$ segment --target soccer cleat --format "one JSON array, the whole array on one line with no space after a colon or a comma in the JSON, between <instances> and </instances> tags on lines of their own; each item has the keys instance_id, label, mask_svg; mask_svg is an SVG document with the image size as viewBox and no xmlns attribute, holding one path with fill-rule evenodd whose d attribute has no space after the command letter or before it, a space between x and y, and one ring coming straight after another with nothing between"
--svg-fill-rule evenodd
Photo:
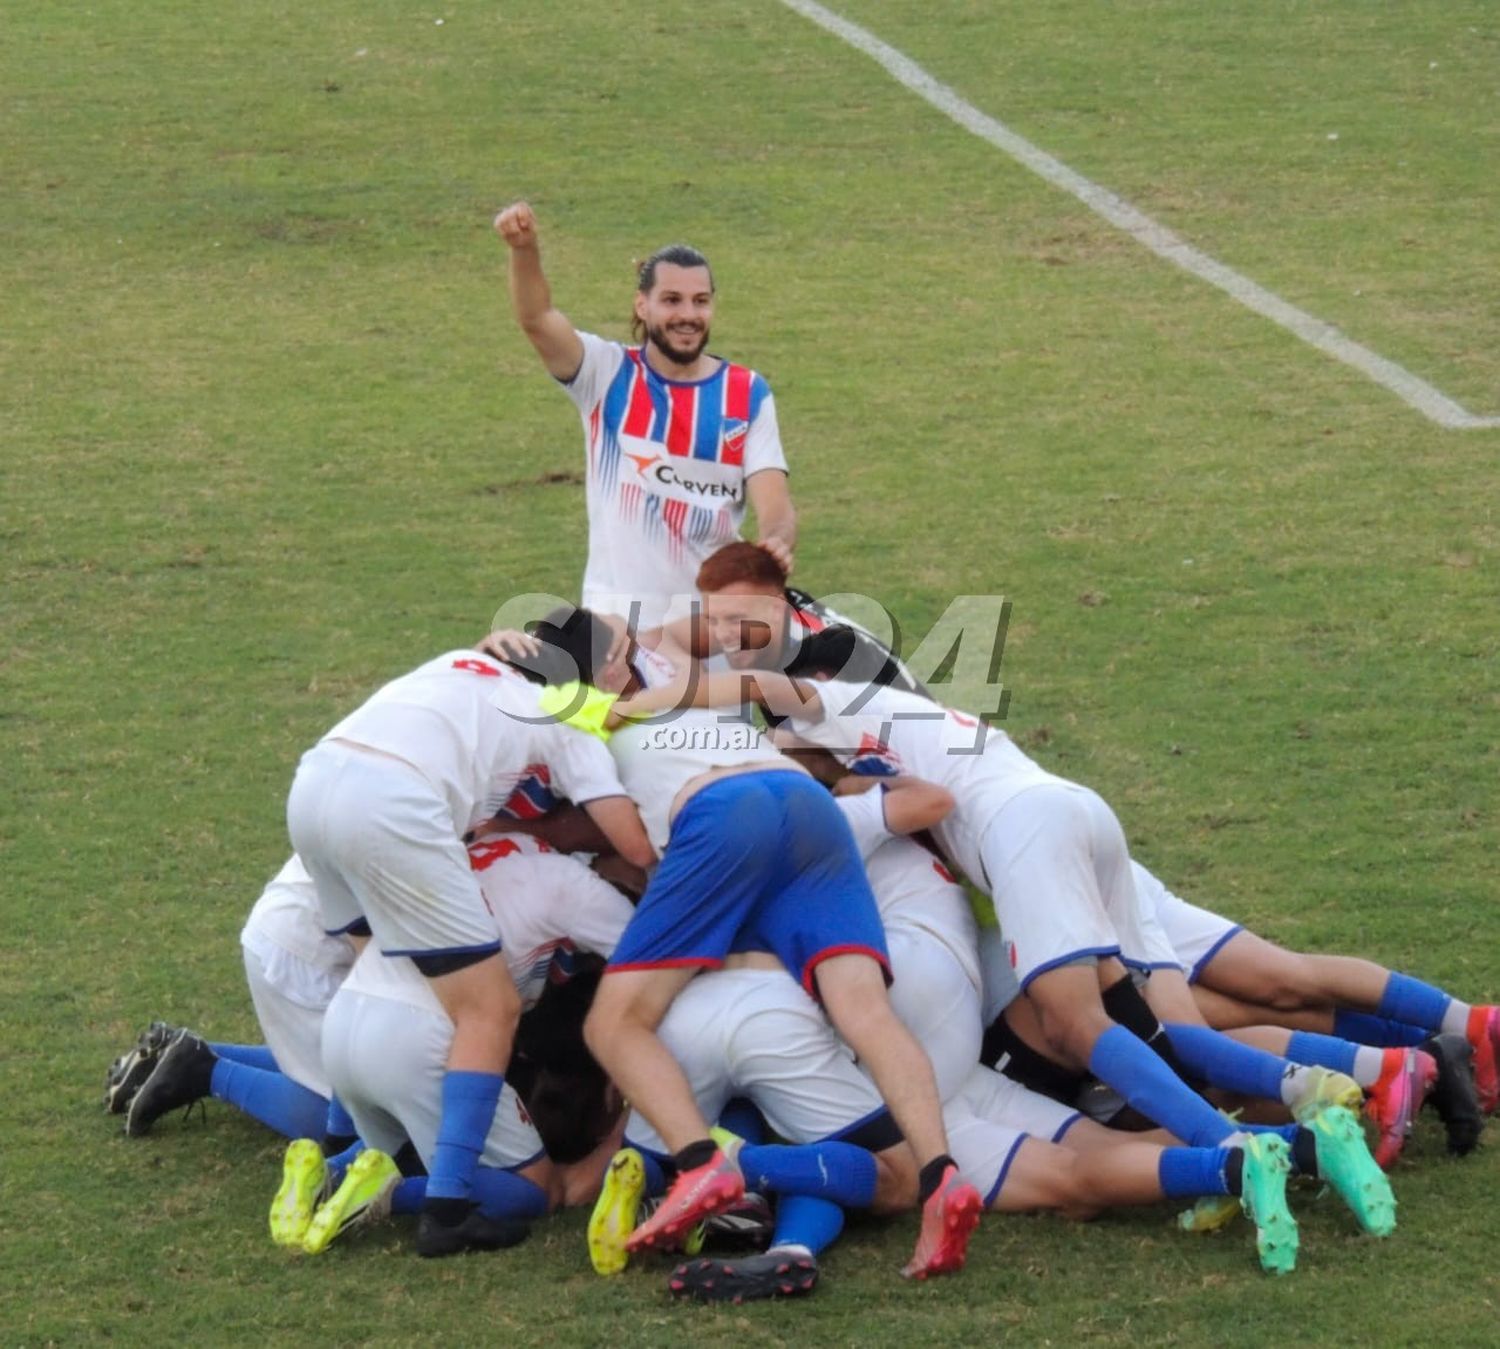
<instances>
[{"instance_id":1,"label":"soccer cleat","mask_svg":"<svg viewBox=\"0 0 1500 1349\"><path fill-rule=\"evenodd\" d=\"M1242 1187L1239 1206L1256 1227L1256 1241L1260 1264L1266 1272L1279 1275L1291 1272L1295 1267L1300 1238L1296 1222L1287 1205L1285 1190L1291 1167L1289 1145L1276 1134L1249 1134L1239 1145L1243 1154Z\"/></svg>"},{"instance_id":2,"label":"soccer cleat","mask_svg":"<svg viewBox=\"0 0 1500 1349\"><path fill-rule=\"evenodd\" d=\"M175 1033L132 1098L126 1112L125 1133L136 1138L147 1133L156 1119L171 1110L189 1105L209 1094L213 1067L218 1058L204 1040L188 1031L182 1030Z\"/></svg>"},{"instance_id":3,"label":"soccer cleat","mask_svg":"<svg viewBox=\"0 0 1500 1349\"><path fill-rule=\"evenodd\" d=\"M1356 1116L1341 1107L1327 1107L1305 1123L1315 1140L1319 1176L1331 1184L1353 1212L1364 1230L1376 1236L1389 1236L1396 1227L1396 1202L1388 1180L1371 1155Z\"/></svg>"},{"instance_id":4,"label":"soccer cleat","mask_svg":"<svg viewBox=\"0 0 1500 1349\"><path fill-rule=\"evenodd\" d=\"M1476 1093L1479 1105L1485 1115L1493 1114L1500 1105L1500 1006L1480 1005L1472 1008L1469 1015L1466 1035L1473 1049L1473 1064Z\"/></svg>"},{"instance_id":5,"label":"soccer cleat","mask_svg":"<svg viewBox=\"0 0 1500 1349\"><path fill-rule=\"evenodd\" d=\"M1287 1103L1294 1118L1299 1122L1304 1122L1320 1110L1328 1106L1338 1106L1357 1111L1364 1104L1364 1091L1352 1077L1325 1067L1309 1066L1301 1070L1298 1076L1304 1087L1296 1099Z\"/></svg>"},{"instance_id":6,"label":"soccer cleat","mask_svg":"<svg viewBox=\"0 0 1500 1349\"><path fill-rule=\"evenodd\" d=\"M103 1103L105 1112L115 1114L124 1113L135 1095L152 1070L161 1052L180 1030L162 1021L157 1020L151 1022L131 1049L114 1060L107 1072Z\"/></svg>"},{"instance_id":7,"label":"soccer cleat","mask_svg":"<svg viewBox=\"0 0 1500 1349\"><path fill-rule=\"evenodd\" d=\"M352 1227L389 1218L391 1196L401 1177L400 1169L388 1155L380 1151L366 1148L350 1164L338 1188L318 1207L305 1227L301 1242L301 1249L308 1254L320 1254L336 1238Z\"/></svg>"},{"instance_id":8,"label":"soccer cleat","mask_svg":"<svg viewBox=\"0 0 1500 1349\"><path fill-rule=\"evenodd\" d=\"M679 1174L662 1203L646 1222L637 1227L625 1240L626 1251L633 1253L648 1247L665 1248L681 1241L697 1223L738 1203L745 1193L743 1177L732 1159L721 1149L716 1149L712 1157L701 1166Z\"/></svg>"},{"instance_id":9,"label":"soccer cleat","mask_svg":"<svg viewBox=\"0 0 1500 1349\"><path fill-rule=\"evenodd\" d=\"M1438 1075L1438 1065L1431 1055L1419 1049L1388 1048L1384 1052L1385 1061L1380 1077L1371 1089L1364 1107L1365 1114L1376 1123L1379 1135L1374 1156L1381 1169L1388 1171L1394 1166L1411 1134L1414 1120Z\"/></svg>"},{"instance_id":10,"label":"soccer cleat","mask_svg":"<svg viewBox=\"0 0 1500 1349\"><path fill-rule=\"evenodd\" d=\"M1433 1036L1419 1047L1432 1057L1437 1067L1437 1075L1429 1099L1445 1127L1448 1151L1462 1157L1475 1150L1484 1128L1484 1116L1477 1099L1472 1068L1472 1047L1464 1036L1450 1033Z\"/></svg>"},{"instance_id":11,"label":"soccer cleat","mask_svg":"<svg viewBox=\"0 0 1500 1349\"><path fill-rule=\"evenodd\" d=\"M701 1259L678 1265L668 1282L673 1297L703 1302L726 1302L737 1304L749 1301L801 1295L812 1291L818 1279L818 1267L813 1257L804 1251L782 1249L733 1260Z\"/></svg>"},{"instance_id":12,"label":"soccer cleat","mask_svg":"<svg viewBox=\"0 0 1500 1349\"><path fill-rule=\"evenodd\" d=\"M717 1249L764 1251L771 1241L774 1225L774 1219L770 1204L764 1195L748 1190L738 1203L708 1219L704 1225L706 1242Z\"/></svg>"},{"instance_id":13,"label":"soccer cleat","mask_svg":"<svg viewBox=\"0 0 1500 1349\"><path fill-rule=\"evenodd\" d=\"M269 1227L272 1240L279 1246L301 1249L315 1209L324 1197L327 1189L327 1168L320 1144L310 1139L297 1139L288 1144L283 1163L283 1179L269 1210Z\"/></svg>"},{"instance_id":14,"label":"soccer cleat","mask_svg":"<svg viewBox=\"0 0 1500 1349\"><path fill-rule=\"evenodd\" d=\"M431 1212L424 1210L419 1219L416 1243L418 1255L427 1258L439 1258L471 1251L504 1249L519 1244L530 1235L530 1225L523 1220L488 1217L475 1204L458 1223L444 1223Z\"/></svg>"},{"instance_id":15,"label":"soccer cleat","mask_svg":"<svg viewBox=\"0 0 1500 1349\"><path fill-rule=\"evenodd\" d=\"M921 1227L913 1257L901 1271L903 1277L920 1280L961 1269L965 1260L968 1240L978 1223L983 1207L983 1201L976 1188L963 1180L956 1167L951 1165L944 1170L941 1182L922 1207Z\"/></svg>"},{"instance_id":16,"label":"soccer cleat","mask_svg":"<svg viewBox=\"0 0 1500 1349\"><path fill-rule=\"evenodd\" d=\"M1241 1214L1242 1208L1239 1198L1231 1195L1211 1195L1200 1197L1192 1208L1179 1213L1177 1221L1180 1230L1200 1234L1216 1231L1226 1226Z\"/></svg>"},{"instance_id":17,"label":"soccer cleat","mask_svg":"<svg viewBox=\"0 0 1500 1349\"><path fill-rule=\"evenodd\" d=\"M627 1240L636 1227L646 1181L643 1156L634 1148L627 1147L617 1151L611 1161L587 1228L587 1240L591 1263L598 1274L605 1276L621 1273L628 1264Z\"/></svg>"}]
</instances>

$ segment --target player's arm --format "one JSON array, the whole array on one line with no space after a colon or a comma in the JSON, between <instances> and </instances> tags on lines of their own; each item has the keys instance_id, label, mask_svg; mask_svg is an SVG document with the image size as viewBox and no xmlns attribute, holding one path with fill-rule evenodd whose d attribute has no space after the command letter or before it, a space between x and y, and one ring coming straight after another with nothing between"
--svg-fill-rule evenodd
<instances>
[{"instance_id":1,"label":"player's arm","mask_svg":"<svg viewBox=\"0 0 1500 1349\"><path fill-rule=\"evenodd\" d=\"M535 215L528 203L518 202L501 211L494 221L495 228L509 247L509 288L513 310L518 323L540 356L545 367L554 378L566 382L573 380L584 362L584 348L581 338L569 320L552 305L550 287L542 267Z\"/></svg>"},{"instance_id":2,"label":"player's arm","mask_svg":"<svg viewBox=\"0 0 1500 1349\"><path fill-rule=\"evenodd\" d=\"M760 704L774 715L812 721L822 720L823 708L816 684L779 673L730 671L706 674L696 667L671 683L617 700L610 709L604 725L612 731L628 721L644 719L675 708L738 708L748 701Z\"/></svg>"},{"instance_id":3,"label":"player's arm","mask_svg":"<svg viewBox=\"0 0 1500 1349\"><path fill-rule=\"evenodd\" d=\"M787 576L792 572L796 539L796 512L791 500L787 472L777 469L765 469L750 476L746 482L747 497L756 517L759 545L772 554Z\"/></svg>"},{"instance_id":4,"label":"player's arm","mask_svg":"<svg viewBox=\"0 0 1500 1349\"><path fill-rule=\"evenodd\" d=\"M942 821L955 806L955 798L946 788L919 778L908 776L880 777L852 774L841 779L834 787L835 795L849 795L870 790L877 786L884 788L883 811L886 828L893 834L910 834L931 828Z\"/></svg>"},{"instance_id":5,"label":"player's arm","mask_svg":"<svg viewBox=\"0 0 1500 1349\"><path fill-rule=\"evenodd\" d=\"M625 860L642 869L653 867L657 860L634 801L624 795L597 798L584 803L583 809L602 833L612 848Z\"/></svg>"}]
</instances>

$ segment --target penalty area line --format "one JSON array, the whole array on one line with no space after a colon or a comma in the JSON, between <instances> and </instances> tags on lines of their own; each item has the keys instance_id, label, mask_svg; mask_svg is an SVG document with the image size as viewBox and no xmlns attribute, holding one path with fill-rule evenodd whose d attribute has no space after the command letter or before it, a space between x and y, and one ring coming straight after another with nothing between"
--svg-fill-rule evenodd
<instances>
[{"instance_id":1,"label":"penalty area line","mask_svg":"<svg viewBox=\"0 0 1500 1349\"><path fill-rule=\"evenodd\" d=\"M1500 427L1500 416L1478 416L1410 371L1348 337L1335 326L1295 306L1268 289L1190 245L1177 234L1104 187L1098 185L976 107L901 52L867 30L812 0L779 0L785 6L879 63L894 79L968 131L996 147L1052 185L1064 191L1165 261L1203 280L1315 348L1362 373L1442 428L1464 430Z\"/></svg>"}]
</instances>

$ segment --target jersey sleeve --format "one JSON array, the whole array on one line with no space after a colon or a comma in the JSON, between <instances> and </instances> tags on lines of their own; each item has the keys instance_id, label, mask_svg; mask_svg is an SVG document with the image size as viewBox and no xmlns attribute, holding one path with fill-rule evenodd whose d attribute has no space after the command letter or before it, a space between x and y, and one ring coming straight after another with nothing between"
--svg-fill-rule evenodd
<instances>
[{"instance_id":1,"label":"jersey sleeve","mask_svg":"<svg viewBox=\"0 0 1500 1349\"><path fill-rule=\"evenodd\" d=\"M894 837L887 825L884 808L887 789L884 785L878 785L860 794L837 797L837 804L849 823L862 861L866 861L881 845Z\"/></svg>"},{"instance_id":2,"label":"jersey sleeve","mask_svg":"<svg viewBox=\"0 0 1500 1349\"><path fill-rule=\"evenodd\" d=\"M761 377L756 374L752 386L752 402L757 392L761 394L758 406L753 407L749 430L746 437L743 470L747 478L762 470L772 469L789 472L782 446L774 399Z\"/></svg>"},{"instance_id":3,"label":"jersey sleeve","mask_svg":"<svg viewBox=\"0 0 1500 1349\"><path fill-rule=\"evenodd\" d=\"M548 747L548 761L553 787L574 804L581 806L592 800L628 795L619 778L614 759L602 741L591 735L560 725L551 727L552 742Z\"/></svg>"},{"instance_id":4,"label":"jersey sleeve","mask_svg":"<svg viewBox=\"0 0 1500 1349\"><path fill-rule=\"evenodd\" d=\"M581 413L586 415L602 401L609 386L625 357L624 348L618 343L607 340L590 333L580 331L578 335L583 345L583 358L579 368L571 380L559 381Z\"/></svg>"}]
</instances>

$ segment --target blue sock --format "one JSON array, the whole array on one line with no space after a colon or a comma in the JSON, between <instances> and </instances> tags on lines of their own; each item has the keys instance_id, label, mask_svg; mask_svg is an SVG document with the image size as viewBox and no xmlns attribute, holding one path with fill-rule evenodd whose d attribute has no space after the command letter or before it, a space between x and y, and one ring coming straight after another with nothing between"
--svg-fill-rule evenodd
<instances>
[{"instance_id":1,"label":"blue sock","mask_svg":"<svg viewBox=\"0 0 1500 1349\"><path fill-rule=\"evenodd\" d=\"M1233 1150L1224 1148L1195 1148L1167 1147L1161 1152L1159 1160L1159 1180L1165 1198L1197 1197L1208 1195L1223 1195L1231 1193L1227 1181L1227 1168Z\"/></svg>"},{"instance_id":2,"label":"blue sock","mask_svg":"<svg viewBox=\"0 0 1500 1349\"><path fill-rule=\"evenodd\" d=\"M470 1199L478 1160L492 1126L503 1083L503 1074L449 1070L443 1076L441 1112L438 1133L429 1169L428 1197L434 1199Z\"/></svg>"},{"instance_id":3,"label":"blue sock","mask_svg":"<svg viewBox=\"0 0 1500 1349\"><path fill-rule=\"evenodd\" d=\"M1423 1027L1431 1031L1441 1030L1444 1016L1452 999L1439 989L1404 974L1391 972L1376 1012L1382 1017Z\"/></svg>"},{"instance_id":4,"label":"blue sock","mask_svg":"<svg viewBox=\"0 0 1500 1349\"><path fill-rule=\"evenodd\" d=\"M410 1215L419 1213L426 1196L427 1178L423 1176L404 1178L398 1182L391 1196L391 1214L396 1215Z\"/></svg>"},{"instance_id":5,"label":"blue sock","mask_svg":"<svg viewBox=\"0 0 1500 1349\"><path fill-rule=\"evenodd\" d=\"M1215 1030L1194 1025L1171 1023L1164 1027L1174 1050L1186 1069L1196 1077L1216 1087L1279 1102L1281 1098L1281 1082L1289 1065L1286 1060L1235 1040Z\"/></svg>"},{"instance_id":6,"label":"blue sock","mask_svg":"<svg viewBox=\"0 0 1500 1349\"><path fill-rule=\"evenodd\" d=\"M365 1144L358 1140L341 1152L324 1160L330 1187L336 1188L348 1167L365 1149Z\"/></svg>"},{"instance_id":7,"label":"blue sock","mask_svg":"<svg viewBox=\"0 0 1500 1349\"><path fill-rule=\"evenodd\" d=\"M873 1200L878 1177L875 1159L866 1149L844 1142L827 1141L819 1143L793 1146L747 1144L740 1150L739 1161L748 1188L785 1194L798 1194L819 1196L845 1207L866 1209Z\"/></svg>"},{"instance_id":8,"label":"blue sock","mask_svg":"<svg viewBox=\"0 0 1500 1349\"><path fill-rule=\"evenodd\" d=\"M532 1181L506 1170L479 1165L475 1170L472 1185L472 1196L485 1216L493 1218L517 1218L528 1219L544 1216L547 1211L547 1193Z\"/></svg>"},{"instance_id":9,"label":"blue sock","mask_svg":"<svg viewBox=\"0 0 1500 1349\"><path fill-rule=\"evenodd\" d=\"M753 1103L743 1097L735 1097L728 1102L720 1114L718 1125L752 1144L763 1143L766 1137L766 1126L762 1115Z\"/></svg>"},{"instance_id":10,"label":"blue sock","mask_svg":"<svg viewBox=\"0 0 1500 1349\"><path fill-rule=\"evenodd\" d=\"M269 1048L263 1045L248 1045L211 1043L209 1046L218 1057L268 1071L277 1072L281 1071Z\"/></svg>"},{"instance_id":11,"label":"blue sock","mask_svg":"<svg viewBox=\"0 0 1500 1349\"><path fill-rule=\"evenodd\" d=\"M329 1100L325 1123L325 1137L337 1139L357 1136L358 1130L352 1118L335 1095Z\"/></svg>"},{"instance_id":12,"label":"blue sock","mask_svg":"<svg viewBox=\"0 0 1500 1349\"><path fill-rule=\"evenodd\" d=\"M1236 1129L1230 1121L1182 1081L1153 1049L1123 1026L1113 1024L1098 1038L1090 1055L1089 1069L1128 1101L1133 1108L1188 1143L1200 1147L1216 1147Z\"/></svg>"},{"instance_id":13,"label":"blue sock","mask_svg":"<svg viewBox=\"0 0 1500 1349\"><path fill-rule=\"evenodd\" d=\"M789 1194L778 1200L772 1246L797 1245L805 1247L815 1256L827 1247L839 1236L844 1224L844 1212L838 1205L828 1200L808 1195Z\"/></svg>"},{"instance_id":14,"label":"blue sock","mask_svg":"<svg viewBox=\"0 0 1500 1349\"><path fill-rule=\"evenodd\" d=\"M250 1066L221 1056L213 1066L210 1090L213 1097L230 1104L290 1139L321 1138L327 1110L325 1099L277 1071Z\"/></svg>"},{"instance_id":15,"label":"blue sock","mask_svg":"<svg viewBox=\"0 0 1500 1349\"><path fill-rule=\"evenodd\" d=\"M1304 1031L1292 1031L1285 1057L1295 1063L1327 1067L1346 1074L1354 1073L1357 1045L1345 1039Z\"/></svg>"},{"instance_id":16,"label":"blue sock","mask_svg":"<svg viewBox=\"0 0 1500 1349\"><path fill-rule=\"evenodd\" d=\"M1419 1026L1341 1007L1335 1011L1333 1029L1335 1035L1358 1044L1379 1047L1413 1047L1429 1037L1430 1032Z\"/></svg>"},{"instance_id":17,"label":"blue sock","mask_svg":"<svg viewBox=\"0 0 1500 1349\"><path fill-rule=\"evenodd\" d=\"M667 1156L639 1146L626 1138L623 1142L623 1146L634 1147L641 1155L644 1163L645 1179L645 1195L652 1196L663 1194L667 1187L664 1163L668 1160Z\"/></svg>"}]
</instances>

